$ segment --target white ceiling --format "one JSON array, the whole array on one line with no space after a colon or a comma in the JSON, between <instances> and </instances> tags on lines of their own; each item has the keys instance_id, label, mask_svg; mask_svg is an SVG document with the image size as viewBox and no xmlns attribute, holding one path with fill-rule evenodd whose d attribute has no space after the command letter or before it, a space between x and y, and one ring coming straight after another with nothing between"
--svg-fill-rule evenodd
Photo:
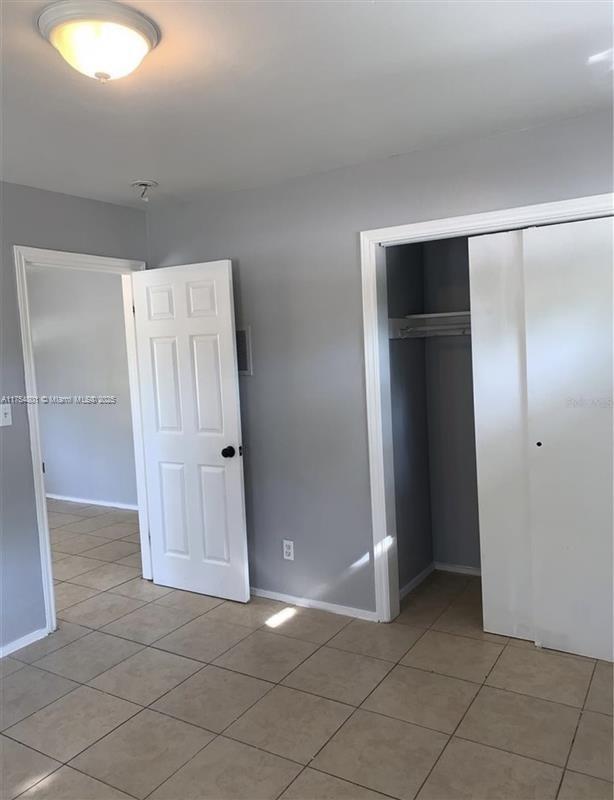
<instances>
[{"instance_id":1,"label":"white ceiling","mask_svg":"<svg viewBox=\"0 0 614 800\"><path fill-rule=\"evenodd\" d=\"M519 0L424 2L374 0L274 2L227 2L135 0L132 4L152 17L162 29L162 42L132 76L103 86L71 69L36 32L35 19L45 3L22 0L3 0L3 175L6 180L72 194L126 203L135 199L129 183L138 178L153 178L161 183L158 195L184 197L201 190L233 189L262 184L431 146L439 142L529 126L607 106L611 101L612 74L605 65L587 66L588 57L611 46L612 10L610 2Z\"/></svg>"}]
</instances>

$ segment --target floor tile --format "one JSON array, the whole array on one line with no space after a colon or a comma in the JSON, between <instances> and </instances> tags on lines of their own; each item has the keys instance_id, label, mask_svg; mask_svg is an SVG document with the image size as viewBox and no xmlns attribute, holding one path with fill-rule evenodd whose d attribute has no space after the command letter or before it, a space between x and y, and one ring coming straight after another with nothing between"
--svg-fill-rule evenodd
<instances>
[{"instance_id":1,"label":"floor tile","mask_svg":"<svg viewBox=\"0 0 614 800\"><path fill-rule=\"evenodd\" d=\"M91 686L130 701L144 705L149 705L202 667L201 663L169 653L151 648L146 648L89 681ZM192 698L192 702L197 702L200 698Z\"/></svg>"},{"instance_id":2,"label":"floor tile","mask_svg":"<svg viewBox=\"0 0 614 800\"><path fill-rule=\"evenodd\" d=\"M613 714L613 684L614 668L612 664L604 661L599 661L596 666L590 686L585 705L585 709L611 715Z\"/></svg>"},{"instance_id":3,"label":"floor tile","mask_svg":"<svg viewBox=\"0 0 614 800\"><path fill-rule=\"evenodd\" d=\"M212 735L199 728L146 709L79 755L71 762L71 766L138 798L144 798L181 767L211 740Z\"/></svg>"},{"instance_id":4,"label":"floor tile","mask_svg":"<svg viewBox=\"0 0 614 800\"><path fill-rule=\"evenodd\" d=\"M64 526L63 529L68 532L81 534L90 533L101 530L112 525L114 521L109 519L107 513L103 513L89 518L82 519ZM104 533L98 534L104 537Z\"/></svg>"},{"instance_id":5,"label":"floor tile","mask_svg":"<svg viewBox=\"0 0 614 800\"><path fill-rule=\"evenodd\" d=\"M452 733L479 690L479 686L469 682L403 666L396 666L364 703L363 708L436 730L448 733Z\"/></svg>"},{"instance_id":6,"label":"floor tile","mask_svg":"<svg viewBox=\"0 0 614 800\"><path fill-rule=\"evenodd\" d=\"M556 797L562 770L556 767L482 745L455 739L448 746L417 796L417 800L552 800Z\"/></svg>"},{"instance_id":7,"label":"floor tile","mask_svg":"<svg viewBox=\"0 0 614 800\"><path fill-rule=\"evenodd\" d=\"M90 629L85 627L66 622L60 621L57 630L40 640L15 653L14 656L20 660L28 663L32 663L55 651L60 649L73 642L90 633Z\"/></svg>"},{"instance_id":8,"label":"floor tile","mask_svg":"<svg viewBox=\"0 0 614 800\"><path fill-rule=\"evenodd\" d=\"M266 694L272 688L272 684L258 679L212 666L207 666L167 694L154 704L155 709L188 722L204 727L213 732L220 733Z\"/></svg>"},{"instance_id":9,"label":"floor tile","mask_svg":"<svg viewBox=\"0 0 614 800\"><path fill-rule=\"evenodd\" d=\"M0 795L3 800L11 800L26 790L61 766L58 762L6 737L0 735Z\"/></svg>"},{"instance_id":10,"label":"floor tile","mask_svg":"<svg viewBox=\"0 0 614 800\"><path fill-rule=\"evenodd\" d=\"M113 562L123 566L127 566L141 571L142 567L142 560L141 553L139 552L132 555L122 558L115 562Z\"/></svg>"},{"instance_id":11,"label":"floor tile","mask_svg":"<svg viewBox=\"0 0 614 800\"><path fill-rule=\"evenodd\" d=\"M282 603L258 597L251 597L248 603L225 601L209 612L209 618L218 621L241 625L255 629L261 627L271 618L287 606Z\"/></svg>"},{"instance_id":12,"label":"floor tile","mask_svg":"<svg viewBox=\"0 0 614 800\"><path fill-rule=\"evenodd\" d=\"M124 541L129 542L137 544L140 544L141 540L140 534L141 533L137 532L136 533L132 533L127 535L120 540Z\"/></svg>"},{"instance_id":13,"label":"floor tile","mask_svg":"<svg viewBox=\"0 0 614 800\"><path fill-rule=\"evenodd\" d=\"M156 647L205 662L211 661L252 633L249 628L220 622L208 621L206 615L191 622L156 642ZM158 605L160 601L156 601L155 605Z\"/></svg>"},{"instance_id":14,"label":"floor tile","mask_svg":"<svg viewBox=\"0 0 614 800\"><path fill-rule=\"evenodd\" d=\"M53 572L55 578L62 581L69 580L97 568L101 566L105 566L105 562L98 560L76 555L62 560L54 565Z\"/></svg>"},{"instance_id":15,"label":"floor tile","mask_svg":"<svg viewBox=\"0 0 614 800\"><path fill-rule=\"evenodd\" d=\"M100 545L88 551L89 557L96 558L104 561L113 562L139 552L140 549L138 545L133 544L120 540L114 540Z\"/></svg>"},{"instance_id":16,"label":"floor tile","mask_svg":"<svg viewBox=\"0 0 614 800\"><path fill-rule=\"evenodd\" d=\"M148 602L159 599L171 591L168 588L156 585L150 581L137 576L136 578L113 588L112 593Z\"/></svg>"},{"instance_id":17,"label":"floor tile","mask_svg":"<svg viewBox=\"0 0 614 800\"><path fill-rule=\"evenodd\" d=\"M401 664L435 672L457 678L482 683L492 668L503 649L502 645L428 630L416 643L403 658Z\"/></svg>"},{"instance_id":18,"label":"floor tile","mask_svg":"<svg viewBox=\"0 0 614 800\"><path fill-rule=\"evenodd\" d=\"M613 783L573 772L568 770L565 773L559 793L558 800L611 800L614 796L614 788Z\"/></svg>"},{"instance_id":19,"label":"floor tile","mask_svg":"<svg viewBox=\"0 0 614 800\"><path fill-rule=\"evenodd\" d=\"M391 667L391 663L357 654L326 647L322 647L299 666L284 679L283 684L293 688L313 693L323 697L358 706L387 674Z\"/></svg>"},{"instance_id":20,"label":"floor tile","mask_svg":"<svg viewBox=\"0 0 614 800\"><path fill-rule=\"evenodd\" d=\"M84 505L78 504L77 508L71 513L76 513L82 518L86 518L103 515L103 514L107 513L107 509L105 506L93 505Z\"/></svg>"},{"instance_id":21,"label":"floor tile","mask_svg":"<svg viewBox=\"0 0 614 800\"><path fill-rule=\"evenodd\" d=\"M64 765L63 767L36 785L22 796L23 800L133 800L124 793Z\"/></svg>"},{"instance_id":22,"label":"floor tile","mask_svg":"<svg viewBox=\"0 0 614 800\"><path fill-rule=\"evenodd\" d=\"M55 594L56 612L60 612L69 607L95 596L100 593L97 590L68 583L61 583L61 585L55 587Z\"/></svg>"},{"instance_id":23,"label":"floor tile","mask_svg":"<svg viewBox=\"0 0 614 800\"><path fill-rule=\"evenodd\" d=\"M25 659L21 660L7 656L7 657L0 659L0 679L5 678L23 667Z\"/></svg>"},{"instance_id":24,"label":"floor tile","mask_svg":"<svg viewBox=\"0 0 614 800\"><path fill-rule=\"evenodd\" d=\"M323 644L352 622L351 618L315 609L295 607L290 607L293 612L291 616L287 615L275 617L264 623L276 632L286 636L312 642L316 644Z\"/></svg>"},{"instance_id":25,"label":"floor tile","mask_svg":"<svg viewBox=\"0 0 614 800\"><path fill-rule=\"evenodd\" d=\"M65 513L54 511L48 511L48 524L50 530L57 528L70 523L75 522L81 519L81 517L75 514Z\"/></svg>"},{"instance_id":26,"label":"floor tile","mask_svg":"<svg viewBox=\"0 0 614 800\"><path fill-rule=\"evenodd\" d=\"M101 591L105 591L140 576L140 570L119 564L109 563L105 563L101 561L97 568L75 577L71 579L74 583Z\"/></svg>"},{"instance_id":27,"label":"floor tile","mask_svg":"<svg viewBox=\"0 0 614 800\"><path fill-rule=\"evenodd\" d=\"M582 714L571 752L568 764L568 769L606 780L611 781L613 776L613 740L612 717L585 710Z\"/></svg>"},{"instance_id":28,"label":"floor tile","mask_svg":"<svg viewBox=\"0 0 614 800\"><path fill-rule=\"evenodd\" d=\"M333 776L307 767L281 796L280 800L322 800L386 800L386 796Z\"/></svg>"},{"instance_id":29,"label":"floor tile","mask_svg":"<svg viewBox=\"0 0 614 800\"><path fill-rule=\"evenodd\" d=\"M323 771L360 784L368 788L406 800L411 800L426 777L447 742L447 736L405 722L358 710L335 735L315 758L312 766Z\"/></svg>"},{"instance_id":30,"label":"floor tile","mask_svg":"<svg viewBox=\"0 0 614 800\"><path fill-rule=\"evenodd\" d=\"M68 554L57 551L51 546L51 555L52 565L68 557ZM58 582L55 578L53 583L59 583Z\"/></svg>"},{"instance_id":31,"label":"floor tile","mask_svg":"<svg viewBox=\"0 0 614 800\"><path fill-rule=\"evenodd\" d=\"M108 540L93 536L87 536L76 534L66 534L62 535L60 529L52 539L52 544L53 550L61 554L70 555L76 555L80 554L84 555L97 546L106 543Z\"/></svg>"},{"instance_id":32,"label":"floor tile","mask_svg":"<svg viewBox=\"0 0 614 800\"><path fill-rule=\"evenodd\" d=\"M317 646L311 643L279 635L262 630L256 630L215 661L216 665L266 680L277 682L281 680L310 655L314 652Z\"/></svg>"},{"instance_id":33,"label":"floor tile","mask_svg":"<svg viewBox=\"0 0 614 800\"><path fill-rule=\"evenodd\" d=\"M594 665L591 661L567 655L563 656L538 650L534 650L508 646L485 682L489 685L579 707L583 705Z\"/></svg>"},{"instance_id":34,"label":"floor tile","mask_svg":"<svg viewBox=\"0 0 614 800\"><path fill-rule=\"evenodd\" d=\"M457 736L560 766L565 766L578 721L579 711L571 707L532 697L487 687L483 687L461 723L457 732Z\"/></svg>"},{"instance_id":35,"label":"floor tile","mask_svg":"<svg viewBox=\"0 0 614 800\"><path fill-rule=\"evenodd\" d=\"M354 620L328 642L328 646L390 661L398 661L425 631L421 629L395 623L375 623L359 620Z\"/></svg>"},{"instance_id":36,"label":"floor tile","mask_svg":"<svg viewBox=\"0 0 614 800\"><path fill-rule=\"evenodd\" d=\"M2 680L2 690L0 694L0 726L5 729L51 703L76 688L77 684L60 676L27 665Z\"/></svg>"},{"instance_id":37,"label":"floor tile","mask_svg":"<svg viewBox=\"0 0 614 800\"><path fill-rule=\"evenodd\" d=\"M156 601L160 605L173 607L184 610L192 611L198 614L203 614L225 602L219 598L212 597L196 593L188 592L180 590L171 589L165 596Z\"/></svg>"},{"instance_id":38,"label":"floor tile","mask_svg":"<svg viewBox=\"0 0 614 800\"><path fill-rule=\"evenodd\" d=\"M324 744L349 716L353 709L349 706L284 687L276 687L266 695L239 719L226 732L227 736L255 746L280 756L305 764L309 762Z\"/></svg>"},{"instance_id":39,"label":"floor tile","mask_svg":"<svg viewBox=\"0 0 614 800\"><path fill-rule=\"evenodd\" d=\"M133 642L107 635L101 632L95 631L48 655L36 662L35 666L63 676L80 683L85 683L137 652L142 647Z\"/></svg>"},{"instance_id":40,"label":"floor tile","mask_svg":"<svg viewBox=\"0 0 614 800\"><path fill-rule=\"evenodd\" d=\"M47 499L47 508L48 512L60 513L75 514L79 511L78 516L82 517L86 515L81 512L88 507L87 504L76 502L52 499Z\"/></svg>"},{"instance_id":41,"label":"floor tile","mask_svg":"<svg viewBox=\"0 0 614 800\"><path fill-rule=\"evenodd\" d=\"M152 794L151 800L234 800L275 800L301 770L300 766L285 759L219 736Z\"/></svg>"},{"instance_id":42,"label":"floor tile","mask_svg":"<svg viewBox=\"0 0 614 800\"><path fill-rule=\"evenodd\" d=\"M432 625L433 629L443 632L460 635L501 644L505 644L508 639L502 636L485 632L483 628L483 620L481 604L452 604Z\"/></svg>"},{"instance_id":43,"label":"floor tile","mask_svg":"<svg viewBox=\"0 0 614 800\"><path fill-rule=\"evenodd\" d=\"M139 531L138 524L126 523L118 523L109 525L91 532L98 536L102 537L108 540L113 540L122 539L126 536Z\"/></svg>"},{"instance_id":44,"label":"floor tile","mask_svg":"<svg viewBox=\"0 0 614 800\"><path fill-rule=\"evenodd\" d=\"M138 706L87 687L82 686L9 729L7 735L55 759L65 762L111 731L138 711Z\"/></svg>"},{"instance_id":45,"label":"floor tile","mask_svg":"<svg viewBox=\"0 0 614 800\"><path fill-rule=\"evenodd\" d=\"M401 611L394 621L395 623L412 625L416 627L427 628L435 622L449 606L449 600L436 597L429 593L419 593L411 592L401 603Z\"/></svg>"},{"instance_id":46,"label":"floor tile","mask_svg":"<svg viewBox=\"0 0 614 800\"><path fill-rule=\"evenodd\" d=\"M476 582L476 578L461 573L446 571L438 569L431 573L419 588L432 588L438 591L440 595L453 599L461 594L472 582ZM479 585L479 577L477 582Z\"/></svg>"},{"instance_id":47,"label":"floor tile","mask_svg":"<svg viewBox=\"0 0 614 800\"><path fill-rule=\"evenodd\" d=\"M142 606L144 602L108 593L102 593L94 596L82 602L72 605L61 612L62 619L92 628L99 628L133 611Z\"/></svg>"},{"instance_id":48,"label":"floor tile","mask_svg":"<svg viewBox=\"0 0 614 800\"><path fill-rule=\"evenodd\" d=\"M149 644L180 627L194 618L194 613L173 608L165 608L152 603L134 611L105 627L106 632L145 644Z\"/></svg>"}]
</instances>

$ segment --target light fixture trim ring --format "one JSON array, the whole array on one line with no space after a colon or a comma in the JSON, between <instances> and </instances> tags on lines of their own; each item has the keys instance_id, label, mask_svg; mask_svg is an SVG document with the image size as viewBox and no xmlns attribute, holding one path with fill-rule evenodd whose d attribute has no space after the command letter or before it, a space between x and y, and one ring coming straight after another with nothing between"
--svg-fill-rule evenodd
<instances>
[{"instance_id":1,"label":"light fixture trim ring","mask_svg":"<svg viewBox=\"0 0 614 800\"><path fill-rule=\"evenodd\" d=\"M100 20L126 26L142 34L149 44L152 51L161 40L161 33L157 25L149 18L131 7L109 0L61 0L45 8L38 17L37 23L39 31L44 38L49 40L52 32L57 26L65 22L81 20Z\"/></svg>"}]
</instances>

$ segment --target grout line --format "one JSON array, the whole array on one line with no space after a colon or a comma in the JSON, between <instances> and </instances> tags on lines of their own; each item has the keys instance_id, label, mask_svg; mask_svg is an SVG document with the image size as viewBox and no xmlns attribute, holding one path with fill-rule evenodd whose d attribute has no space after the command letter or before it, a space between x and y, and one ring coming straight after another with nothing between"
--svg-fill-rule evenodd
<instances>
[{"instance_id":1,"label":"grout line","mask_svg":"<svg viewBox=\"0 0 614 800\"><path fill-rule=\"evenodd\" d=\"M506 648L504 646L484 679L480 688L476 693L464 712L454 730L449 736L448 740L423 781L414 796L415 798L420 793L443 756L451 742L454 740L455 735L475 701L479 695L486 681L494 669Z\"/></svg>"},{"instance_id":2,"label":"grout line","mask_svg":"<svg viewBox=\"0 0 614 800\"><path fill-rule=\"evenodd\" d=\"M590 690L595 674L597 666L597 662L595 662L590 679L588 682L583 701L574 730L565 761L565 762L555 797L558 798L561 790L565 774L567 770L572 751L582 718Z\"/></svg>"},{"instance_id":3,"label":"grout line","mask_svg":"<svg viewBox=\"0 0 614 800\"><path fill-rule=\"evenodd\" d=\"M179 720L185 724L191 725L212 734L213 738L193 756L170 775L165 778L160 785L162 785L181 769L186 766L210 744L220 737L229 739L229 740L238 742L241 741L228 735L228 729L245 715L251 711L254 707L277 687L280 686L319 698L329 702L335 702L353 709L348 716L335 730L321 746L307 764L303 764L292 759L269 751L250 743L244 742L240 742L241 744L261 751L268 754L284 759L301 767L300 771L295 777L282 791L282 793L297 780L304 771L309 767L325 774L329 774L322 770L312 766L314 759L339 731L345 726L359 709L365 713L373 713L377 714L380 712L373 712L362 708L363 705L380 684L389 676L391 671L397 666L406 666L399 663L418 643L432 627L422 630L418 638L408 649L400 658L395 661L391 661L383 659L376 659L389 665L389 668L379 681L367 695L359 706L353 706L351 704L331 698L327 698L310 691L286 686L283 681L303 664L324 647L328 646L344 652L350 652L356 655L367 658L378 658L376 657L350 651L344 651L331 643L333 639L347 627L353 623L353 618L348 618L346 623L339 629L334 632L330 637L323 642L319 643L310 642L309 644L316 645L315 649L306 656L278 681L272 681L252 675L247 675L247 677L265 682L271 685L264 694L252 703L249 707L245 709L234 719L219 733L211 731L203 726L196 723L186 721L158 709L153 708L152 706L187 681L204 671L207 667L212 666L218 669L222 669L235 674L246 675L246 673L242 673L237 670L229 669L225 667L212 663L226 653L241 644L254 633L263 630L281 637L288 640L292 640L301 641L307 643L305 639L300 639L296 637L289 636L278 631L269 629L265 624L253 629L241 625L236 623L225 623L244 628L249 632L240 641L232 645L221 653L218 654L212 662L201 661L192 657L170 651L163 650L156 645L160 640L197 620L202 619L215 609L210 609L198 615L192 619L172 630L155 640L151 644L145 645L141 642L136 642L132 639L120 636L101 630L103 626L99 628L88 629L88 633L84 634L84 636L80 637L50 653L44 655L51 655L55 652L57 652L70 644L72 644L89 635L89 633L97 630L111 636L129 641L133 643L142 646L140 650L117 663L90 679L90 681L128 660L139 653L143 652L144 649L149 648L169 653L178 657L185 658L201 666L197 670L190 675L171 688L147 705L144 706L131 700L126 700L126 698L118 698L125 702L129 702L138 707L138 710L128 718L103 736L91 743L79 753L69 760L72 760L98 742L105 738L131 719L144 710L148 709L152 711L166 716L170 718ZM504 652L510 644L509 639L501 645L501 650L491 668L488 672L481 684L461 678L456 678L456 676L445 676L455 678L479 687L473 699L465 711L452 734L442 733L448 736L448 740L442 750L425 779L418 790L420 791L428 779L430 775L443 755L449 744L455 736L456 732L467 714L473 703L480 693L482 688L486 685L486 681L492 672ZM143 601L139 607L117 618L119 620L132 613L141 609L148 605L154 604L160 598L156 598L148 601ZM90 686L88 683L85 684L75 681L79 686L86 686L91 689L100 693L113 697L117 699L118 696ZM433 624L451 607L462 593L462 592L452 599L447 607L437 618ZM118 587L111 587L110 589L102 591L92 597L96 597L100 594L110 593L114 595L114 590ZM430 731L434 731L434 729L408 722L407 720L400 720L408 724L412 724ZM491 745L483 745L483 743L477 743L483 746L489 747L509 753L512 752L494 747ZM61 699L77 689L76 688L71 690L57 699ZM470 640L479 642L480 640L473 637L462 637ZM591 683L590 680L585 695L585 703ZM430 672L433 674L440 675L443 673L437 673L430 670L421 670L426 672ZM48 706L44 706L36 710L33 714L47 707ZM336 779L347 780L341 778L337 775L332 774ZM351 781L347 781L357 786L362 786L362 784L358 784ZM220 600L220 603L213 608L219 607L224 601ZM29 666L35 666L37 662L31 662ZM462 636L462 634L457 634L451 633L452 636ZM593 666L593 676L596 666L596 661ZM447 634L449 632L440 631L436 631L443 634ZM422 668L409 666L408 668L420 669ZM135 579L130 577L125 583ZM390 719L399 719L395 717L389 717ZM383 714L380 716L388 717L388 715ZM442 731L435 731L441 735ZM529 756L519 756L521 757L530 758ZM36 667L36 668L45 670L44 668ZM558 702L559 705L567 705ZM13 738L7 735L7 738L11 739ZM367 788L372 790L372 787L364 787ZM81 623L70 623L79 625ZM540 761L537 759L531 759L535 761ZM522 695L532 697L532 695ZM118 584L119 587L124 584ZM42 656L40 660L46 657ZM48 754L42 753L48 757ZM540 762L544 764L549 762ZM109 563L117 563L115 562L106 562ZM126 598L129 599L137 599L135 598ZM81 626L86 628L89 626ZM56 675L58 673L50 673ZM542 700L545 698L537 698ZM458 737L463 739L466 737ZM110 622L115 622L115 619ZM555 701L547 701L550 702L557 702ZM55 700L51 702L57 702ZM13 723L16 725L19 723Z\"/></svg>"}]
</instances>

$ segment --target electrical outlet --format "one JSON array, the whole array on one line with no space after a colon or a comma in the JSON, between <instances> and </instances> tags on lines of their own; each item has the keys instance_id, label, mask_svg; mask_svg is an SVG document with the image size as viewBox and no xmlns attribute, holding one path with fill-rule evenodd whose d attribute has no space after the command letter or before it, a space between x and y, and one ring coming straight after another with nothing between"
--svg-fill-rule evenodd
<instances>
[{"instance_id":1,"label":"electrical outlet","mask_svg":"<svg viewBox=\"0 0 614 800\"><path fill-rule=\"evenodd\" d=\"M11 405L7 403L0 404L0 426L8 426L12 425L12 410Z\"/></svg>"},{"instance_id":2,"label":"electrical outlet","mask_svg":"<svg viewBox=\"0 0 614 800\"><path fill-rule=\"evenodd\" d=\"M294 561L294 541L285 539L282 542L283 552L283 556L284 560L289 560Z\"/></svg>"}]
</instances>

